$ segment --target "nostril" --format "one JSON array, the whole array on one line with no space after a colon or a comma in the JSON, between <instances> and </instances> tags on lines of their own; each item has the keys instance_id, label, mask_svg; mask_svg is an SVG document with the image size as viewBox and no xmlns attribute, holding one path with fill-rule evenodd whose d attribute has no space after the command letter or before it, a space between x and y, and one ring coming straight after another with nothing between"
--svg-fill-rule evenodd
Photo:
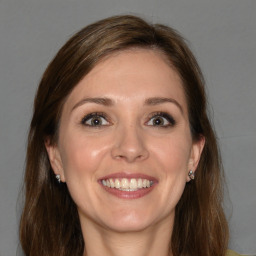
<instances>
[{"instance_id":1,"label":"nostril","mask_svg":"<svg viewBox=\"0 0 256 256\"><path fill-rule=\"evenodd\" d=\"M138 131L129 129L129 130L124 131L118 135L115 139L111 152L113 158L116 159L122 159L128 161L126 162L131 162L141 160L146 158L149 154L146 146L143 139L143 136L139 136Z\"/></svg>"},{"instance_id":2,"label":"nostril","mask_svg":"<svg viewBox=\"0 0 256 256\"><path fill-rule=\"evenodd\" d=\"M147 153L143 154L138 154L134 152L127 153L127 152L123 154L118 153L120 154L112 154L112 157L117 160L124 160L128 162L131 162L145 159L145 157L146 159L148 155Z\"/></svg>"}]
</instances>

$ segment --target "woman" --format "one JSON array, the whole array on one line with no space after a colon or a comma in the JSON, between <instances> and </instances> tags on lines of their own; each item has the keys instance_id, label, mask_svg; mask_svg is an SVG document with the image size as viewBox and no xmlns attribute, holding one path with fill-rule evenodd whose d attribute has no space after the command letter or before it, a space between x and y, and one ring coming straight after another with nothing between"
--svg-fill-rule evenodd
<instances>
[{"instance_id":1,"label":"woman","mask_svg":"<svg viewBox=\"0 0 256 256\"><path fill-rule=\"evenodd\" d=\"M137 17L131 16L116 16L92 24L78 32L62 47L45 72L39 86L34 105L34 111L28 141L26 174L25 175L25 204L20 226L20 239L25 255L85 255L132 255L215 256L234 255L229 251L227 255L228 229L222 206L222 176L221 163L214 133L206 113L206 102L203 77L197 62L180 35L171 28L161 25L152 25Z\"/></svg>"}]
</instances>

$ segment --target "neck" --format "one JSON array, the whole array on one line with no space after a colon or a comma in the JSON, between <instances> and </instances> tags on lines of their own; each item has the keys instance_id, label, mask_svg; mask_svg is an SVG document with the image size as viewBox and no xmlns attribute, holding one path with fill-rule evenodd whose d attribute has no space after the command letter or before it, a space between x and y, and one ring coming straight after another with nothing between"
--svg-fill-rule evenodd
<instances>
[{"instance_id":1,"label":"neck","mask_svg":"<svg viewBox=\"0 0 256 256\"><path fill-rule=\"evenodd\" d=\"M162 223L158 223L143 230L131 232L119 232L104 228L93 222L83 223L83 234L85 242L85 247L84 256L100 256L104 255L111 256L128 256L132 255L141 256L171 256L172 254L170 250L170 244L172 232L173 220L167 219Z\"/></svg>"}]
</instances>

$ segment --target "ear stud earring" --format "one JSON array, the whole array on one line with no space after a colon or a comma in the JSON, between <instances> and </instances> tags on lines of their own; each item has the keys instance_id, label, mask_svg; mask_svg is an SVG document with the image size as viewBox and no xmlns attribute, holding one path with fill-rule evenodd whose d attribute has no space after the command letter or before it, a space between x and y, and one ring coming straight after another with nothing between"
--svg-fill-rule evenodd
<instances>
[{"instance_id":1,"label":"ear stud earring","mask_svg":"<svg viewBox=\"0 0 256 256\"><path fill-rule=\"evenodd\" d=\"M191 169L188 174L189 178L192 180L194 180L195 176L193 171Z\"/></svg>"},{"instance_id":2,"label":"ear stud earring","mask_svg":"<svg viewBox=\"0 0 256 256\"><path fill-rule=\"evenodd\" d=\"M56 176L56 178L59 184L60 182L61 184L61 177L58 173Z\"/></svg>"}]
</instances>

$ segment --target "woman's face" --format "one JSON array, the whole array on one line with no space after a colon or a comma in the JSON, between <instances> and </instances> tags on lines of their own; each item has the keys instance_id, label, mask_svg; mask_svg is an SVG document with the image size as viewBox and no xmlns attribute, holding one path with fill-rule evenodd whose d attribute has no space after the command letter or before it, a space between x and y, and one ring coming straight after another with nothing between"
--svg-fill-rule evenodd
<instances>
[{"instance_id":1,"label":"woman's face","mask_svg":"<svg viewBox=\"0 0 256 256\"><path fill-rule=\"evenodd\" d=\"M73 199L77 206L82 226L88 223L93 222L103 227L119 231L136 231L160 223L173 221L175 207L183 192L185 185L189 180L188 175L189 170L195 170L203 147L203 141L193 142L189 128L188 111L181 80L175 70L171 68L160 53L152 50L137 49L117 53L100 62L94 69L79 82L65 102L60 123L59 140L56 146L46 146L49 154L52 166L56 174L61 174L61 180L66 183Z\"/></svg>"}]
</instances>

